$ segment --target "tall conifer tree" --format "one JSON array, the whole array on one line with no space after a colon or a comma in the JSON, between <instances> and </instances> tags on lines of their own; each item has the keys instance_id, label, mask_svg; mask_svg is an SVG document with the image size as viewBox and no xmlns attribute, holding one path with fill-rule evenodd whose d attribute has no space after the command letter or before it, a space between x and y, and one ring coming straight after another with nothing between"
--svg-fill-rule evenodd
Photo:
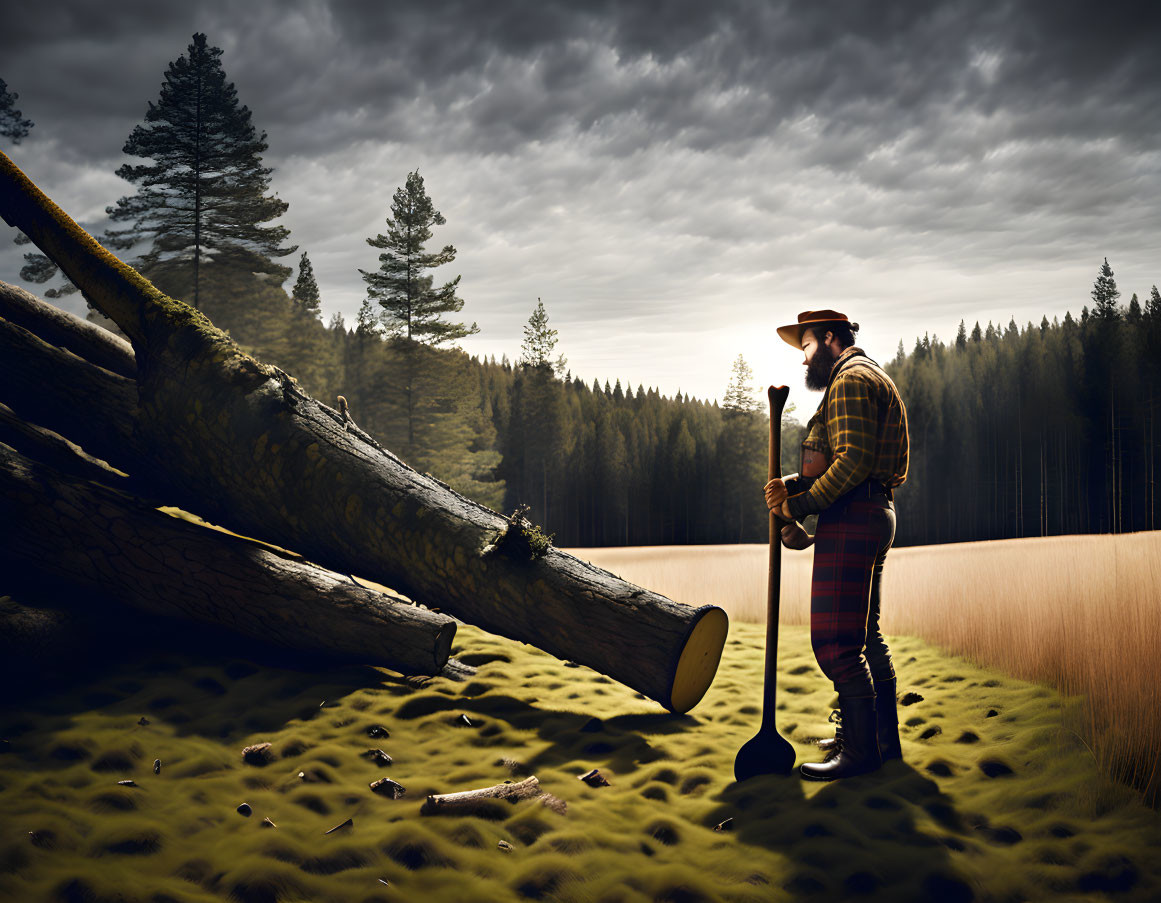
<instances>
[{"instance_id":1,"label":"tall conifer tree","mask_svg":"<svg viewBox=\"0 0 1161 903\"><path fill-rule=\"evenodd\" d=\"M760 406L753 394L752 379L752 370L740 353L732 366L731 376L725 396L722 403L722 410L733 413L753 413L759 410Z\"/></svg>"},{"instance_id":2,"label":"tall conifer tree","mask_svg":"<svg viewBox=\"0 0 1161 903\"><path fill-rule=\"evenodd\" d=\"M291 269L274 261L297 250L283 245L289 236L288 228L266 225L283 214L289 205L268 192L272 170L262 165L261 154L267 149L266 134L256 132L247 106L239 106L236 89L226 78L221 66L222 49L208 46L205 34L196 33L186 53L168 66L157 104L150 103L143 125L136 126L123 147L125 153L149 162L121 165L116 174L137 186L137 194L123 197L106 210L112 220L125 226L105 233L109 245L126 250L146 241L150 244L138 266L147 275L167 274L170 285L179 280L186 298L200 307L204 268L211 263L219 272L262 275L282 282Z\"/></svg>"},{"instance_id":3,"label":"tall conifer tree","mask_svg":"<svg viewBox=\"0 0 1161 903\"><path fill-rule=\"evenodd\" d=\"M752 370L740 353L732 365L730 381L721 407L726 422L718 438L718 459L721 465L723 513L732 538L742 543L748 526L759 522L761 494L754 491L754 487L762 485L765 465L763 425L769 422L760 416L761 406L754 396L752 384Z\"/></svg>"},{"instance_id":4,"label":"tall conifer tree","mask_svg":"<svg viewBox=\"0 0 1161 903\"><path fill-rule=\"evenodd\" d=\"M439 346L479 332L479 327L448 320L445 315L461 311L464 302L456 294L460 276L434 289L434 277L428 271L453 261L457 250L449 244L436 252L428 252L425 245L432 237L432 227L447 223L427 194L422 177L414 170L394 194L387 232L366 240L369 245L383 250L378 272L359 271L368 285L368 299L382 307L379 319L400 358L403 370L396 382L402 386L406 433L403 455L410 458L447 443L441 440L417 438L417 427L434 426L439 419L427 415L445 413L455 402L451 395L451 373L439 372L451 359L432 353Z\"/></svg>"},{"instance_id":5,"label":"tall conifer tree","mask_svg":"<svg viewBox=\"0 0 1161 903\"><path fill-rule=\"evenodd\" d=\"M555 361L551 360L552 353L557 343L557 330L548 327L548 317L542 301L539 297L537 306L524 328L524 340L522 344L520 362L524 366L537 368L544 367L554 372L559 377L564 371L568 361L560 355Z\"/></svg>"},{"instance_id":6,"label":"tall conifer tree","mask_svg":"<svg viewBox=\"0 0 1161 903\"><path fill-rule=\"evenodd\" d=\"M1113 272L1106 257L1099 271L1091 293L1094 303L1092 314L1098 319L1103 320L1115 319L1118 315L1117 308L1117 300L1120 294L1115 281Z\"/></svg>"},{"instance_id":7,"label":"tall conifer tree","mask_svg":"<svg viewBox=\"0 0 1161 903\"><path fill-rule=\"evenodd\" d=\"M311 263L305 251L300 257L299 273L292 292L292 297L302 312L321 319L321 303L319 290Z\"/></svg>"},{"instance_id":8,"label":"tall conifer tree","mask_svg":"<svg viewBox=\"0 0 1161 903\"><path fill-rule=\"evenodd\" d=\"M474 322L470 327L444 319L446 314L460 312L464 302L456 294L460 279L459 275L436 290L433 286L434 278L427 271L455 260L456 249L449 244L436 252L427 252L424 247L432 237L432 226L446 224L446 219L434 207L417 170L407 176L405 185L395 191L386 233L366 240L369 245L384 250L379 256L380 268L374 272L359 270L368 285L368 296L383 308L381 318L388 333L434 346L455 341L480 331Z\"/></svg>"},{"instance_id":9,"label":"tall conifer tree","mask_svg":"<svg viewBox=\"0 0 1161 903\"><path fill-rule=\"evenodd\" d=\"M549 524L555 511L550 509L550 487L556 470L571 449L573 437L564 430L565 410L563 387L557 378L565 370L566 360L562 355L552 359L557 340L557 331L548 326L548 316L542 301L539 297L537 305L525 327L519 362L520 367L513 391L512 413L505 451L505 478L515 503L529 503L538 522Z\"/></svg>"}]
</instances>

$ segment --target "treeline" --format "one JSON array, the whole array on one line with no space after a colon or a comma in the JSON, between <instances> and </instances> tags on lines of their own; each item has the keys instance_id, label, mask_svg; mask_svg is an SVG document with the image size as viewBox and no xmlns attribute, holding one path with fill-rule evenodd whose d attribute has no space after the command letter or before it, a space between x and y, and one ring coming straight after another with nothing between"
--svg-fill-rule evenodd
<instances>
[{"instance_id":1,"label":"treeline","mask_svg":"<svg viewBox=\"0 0 1161 903\"><path fill-rule=\"evenodd\" d=\"M907 403L912 451L908 479L896 496L900 516L897 545L909 545L1090 532L1124 532L1157 528L1157 419L1161 402L1161 297L1154 286L1143 306L1135 295L1123 306L1107 261L1094 286L1094 306L1050 322L962 327L952 344L926 337L885 365ZM722 404L574 378L550 358L556 340L540 305L531 320L519 360L480 360L454 350L429 351L430 380L451 388L445 401L424 413L422 441L409 460L493 508L509 511L523 504L560 546L764 542L768 523L760 489L765 479L768 418L755 399L749 369L739 357ZM400 342L302 320L290 309L254 322L285 324L278 332L235 333L242 342L299 376L320 398L345 393L359 422L393 449L407 445L397 386L402 353ZM782 428L784 471L797 470L803 427L789 411ZM217 315L230 324L229 308Z\"/></svg>"},{"instance_id":2,"label":"treeline","mask_svg":"<svg viewBox=\"0 0 1161 903\"><path fill-rule=\"evenodd\" d=\"M1161 297L1154 285L1143 306L1135 294L1122 306L1112 270L1106 259L1093 286L1093 307L1084 306L1079 321L1071 316L1018 327L1014 320L1002 329L976 324L969 334L963 322L953 345L924 337L907 356L902 350L888 368L908 406L912 460L908 481L898 492L900 544L919 544L1077 533L1119 533L1157 528L1157 417L1161 399Z\"/></svg>"},{"instance_id":3,"label":"treeline","mask_svg":"<svg viewBox=\"0 0 1161 903\"><path fill-rule=\"evenodd\" d=\"M517 361L471 358L453 344L479 328L456 321L459 276L437 286L431 271L455 261L455 247L427 250L434 228L445 223L415 171L393 196L385 233L366 239L378 251L378 269L361 271L369 289L353 329L337 314L324 327L319 289L305 251L290 295L281 287L293 270L278 261L294 252L288 228L273 224L288 208L271 190L272 170L261 163L267 145L221 68L221 52L198 33L185 54L167 68L160 97L130 134L123 150L135 160L116 170L136 190L106 209L114 225L103 237L164 291L199 308L247 349L296 376L308 392L334 405L341 394L356 422L410 463L498 511L528 505L528 515L563 545L763 542L768 528L764 499L768 421L745 361L738 357L722 404L575 378L553 354L557 339L542 302L532 312ZM1143 307L1135 296L1124 306L1106 260L1092 289L1093 308L1060 322L967 329L963 322L953 345L927 336L887 365L908 407L912 445L909 479L898 493L900 545L1084 532L1117 532L1156 528L1156 417L1161 384L1161 302L1155 286ZM18 143L34 124L13 105L17 96L0 80L0 135ZM797 469L803 427L787 413L782 428L784 473ZM58 278L50 259L30 251L21 277L44 284ZM73 288L66 280L44 294L53 298Z\"/></svg>"},{"instance_id":4,"label":"treeline","mask_svg":"<svg viewBox=\"0 0 1161 903\"><path fill-rule=\"evenodd\" d=\"M342 394L356 422L418 469L429 472L470 497L505 513L529 505L528 515L563 546L759 542L766 536L767 518L762 492L767 467L768 419L752 396L749 368L738 359L724 404L684 396L666 397L653 388L592 383L561 373L545 355L538 359L528 340L518 361L475 358L455 349L436 349L403 339L348 329L337 318L328 326L301 310L280 290L270 290L239 305L227 298L207 300L206 312L248 350L294 374L308 391L331 404ZM418 358L415 398L419 399L410 443L404 386L409 354ZM783 457L796 466L803 427L788 415L783 424Z\"/></svg>"}]
</instances>

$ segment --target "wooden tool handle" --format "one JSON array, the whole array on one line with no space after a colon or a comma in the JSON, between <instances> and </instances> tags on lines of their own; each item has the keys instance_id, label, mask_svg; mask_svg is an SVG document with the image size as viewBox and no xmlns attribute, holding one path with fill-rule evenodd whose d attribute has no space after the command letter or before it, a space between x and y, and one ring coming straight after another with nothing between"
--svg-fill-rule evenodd
<instances>
[{"instance_id":1,"label":"wooden tool handle","mask_svg":"<svg viewBox=\"0 0 1161 903\"><path fill-rule=\"evenodd\" d=\"M781 570L781 532L782 520L771 510L769 514L769 553L765 671L763 702L763 726L768 720L772 726L775 713L778 631ZM770 412L770 441L768 459L768 480L781 476L781 446L780 435L782 415L789 392L786 386L769 386L768 393Z\"/></svg>"}]
</instances>

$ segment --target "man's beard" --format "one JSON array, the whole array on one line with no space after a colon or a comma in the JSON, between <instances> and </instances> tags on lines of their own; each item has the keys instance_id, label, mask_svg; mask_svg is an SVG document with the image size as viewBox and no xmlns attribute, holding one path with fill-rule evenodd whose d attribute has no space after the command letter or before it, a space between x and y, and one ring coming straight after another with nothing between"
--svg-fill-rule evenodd
<instances>
[{"instance_id":1,"label":"man's beard","mask_svg":"<svg viewBox=\"0 0 1161 903\"><path fill-rule=\"evenodd\" d=\"M819 344L816 348L815 352L807 366L805 381L806 387L811 390L825 390L833 366L837 358L826 344Z\"/></svg>"}]
</instances>

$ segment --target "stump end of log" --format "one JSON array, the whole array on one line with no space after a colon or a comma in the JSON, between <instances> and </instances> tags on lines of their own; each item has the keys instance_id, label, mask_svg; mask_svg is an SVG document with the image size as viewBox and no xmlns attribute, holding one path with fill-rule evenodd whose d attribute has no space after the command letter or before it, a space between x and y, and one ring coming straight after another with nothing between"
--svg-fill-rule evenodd
<instances>
[{"instance_id":1,"label":"stump end of log","mask_svg":"<svg viewBox=\"0 0 1161 903\"><path fill-rule=\"evenodd\" d=\"M698 609L699 615L691 622L689 630L678 654L671 683L670 698L667 707L676 714L684 714L694 707L702 698L708 689L717 671L728 630L728 617L723 609L717 606L707 605Z\"/></svg>"}]
</instances>

